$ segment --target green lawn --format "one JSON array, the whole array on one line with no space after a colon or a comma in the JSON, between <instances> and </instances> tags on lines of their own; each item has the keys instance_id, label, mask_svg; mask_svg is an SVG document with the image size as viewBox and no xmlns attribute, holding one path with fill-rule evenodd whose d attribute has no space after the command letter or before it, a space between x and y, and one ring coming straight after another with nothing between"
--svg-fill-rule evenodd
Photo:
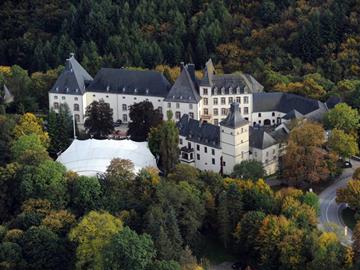
<instances>
[{"instance_id":1,"label":"green lawn","mask_svg":"<svg viewBox=\"0 0 360 270\"><path fill-rule=\"evenodd\" d=\"M346 226L348 226L352 231L356 224L356 221L354 217L354 212L353 210L349 208L346 208L342 211L341 216L342 214L342 218Z\"/></svg>"},{"instance_id":2,"label":"green lawn","mask_svg":"<svg viewBox=\"0 0 360 270\"><path fill-rule=\"evenodd\" d=\"M205 241L204 248L201 255L209 260L212 265L215 265L220 264L223 262L233 262L237 260L235 256L225 249L221 243L216 239L212 237L208 236L205 239Z\"/></svg>"}]
</instances>

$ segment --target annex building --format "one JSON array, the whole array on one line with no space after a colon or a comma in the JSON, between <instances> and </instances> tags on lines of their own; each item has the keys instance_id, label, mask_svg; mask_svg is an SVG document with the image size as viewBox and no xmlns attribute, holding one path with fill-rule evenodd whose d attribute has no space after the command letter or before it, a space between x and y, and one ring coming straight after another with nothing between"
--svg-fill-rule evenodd
<instances>
[{"instance_id":1,"label":"annex building","mask_svg":"<svg viewBox=\"0 0 360 270\"><path fill-rule=\"evenodd\" d=\"M241 73L229 74L217 74L211 59L206 63L202 80L196 77L194 64L181 65L181 74L172 86L161 72L146 70L138 70L103 68L92 78L71 53L66 62L65 69L49 92L49 99L50 109L58 110L61 103L67 103L76 120L81 126L84 122L86 107L94 101L102 99L109 104L113 111L114 121L120 119L124 124L129 121L129 107L135 103L149 101L164 114L168 109L172 111L180 133L179 147L181 151L180 160L203 170L208 170L230 174L234 165L244 160L253 159L261 161L267 174L275 173L278 169L279 157L283 154L286 144L286 139L289 132L289 123L294 119L310 119L318 122L328 110L334 106L334 102L326 103L292 94L272 92L264 92L263 86L250 75Z\"/></svg>"}]
</instances>

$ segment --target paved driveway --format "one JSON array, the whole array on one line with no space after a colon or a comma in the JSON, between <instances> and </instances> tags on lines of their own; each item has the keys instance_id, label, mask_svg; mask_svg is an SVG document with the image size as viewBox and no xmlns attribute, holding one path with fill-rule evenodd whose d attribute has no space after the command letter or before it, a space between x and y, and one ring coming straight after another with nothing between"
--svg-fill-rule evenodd
<instances>
[{"instance_id":1,"label":"paved driveway","mask_svg":"<svg viewBox=\"0 0 360 270\"><path fill-rule=\"evenodd\" d=\"M350 229L347 229L347 235L344 234L345 230L345 225L341 217L341 211L345 208L345 204L336 204L336 193L337 189L344 187L351 177L353 173L356 168L360 167L360 162L354 160L350 160L353 166L352 168L345 169L339 179L332 184L319 194L320 205L319 228L325 231L335 231L340 237L344 245L350 245L352 241L351 242L352 233Z\"/></svg>"}]
</instances>

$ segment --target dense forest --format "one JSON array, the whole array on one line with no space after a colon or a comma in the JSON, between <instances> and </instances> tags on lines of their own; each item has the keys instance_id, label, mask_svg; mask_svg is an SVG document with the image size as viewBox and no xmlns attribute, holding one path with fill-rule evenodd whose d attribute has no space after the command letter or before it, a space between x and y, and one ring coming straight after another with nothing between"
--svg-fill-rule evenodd
<instances>
[{"instance_id":1,"label":"dense forest","mask_svg":"<svg viewBox=\"0 0 360 270\"><path fill-rule=\"evenodd\" d=\"M38 100L16 102L18 111L35 111L48 108L46 93L56 78L60 69L70 52L75 52L77 59L94 76L100 67L131 67L156 69L167 74L174 74L172 68L177 67L181 61L195 63L198 70L202 69L206 60L211 58L216 65L218 71L229 73L240 71L250 73L265 86L265 91L282 91L295 93L323 100L334 94L344 98L352 107L360 108L360 65L359 61L360 37L360 5L358 0L343 1L339 0L297 1L293 0L260 0L252 1L226 0L198 1L182 0L140 0L121 1L117 0L83 0L79 1L54 0L38 1L2 1L0 5L0 66L19 66L37 81L32 84L23 82L22 91L31 92L26 96L35 96ZM18 86L13 87L6 77L10 90L17 91ZM0 71L0 83L5 75ZM172 82L176 76L167 76ZM18 76L16 72L9 77Z\"/></svg>"}]
</instances>

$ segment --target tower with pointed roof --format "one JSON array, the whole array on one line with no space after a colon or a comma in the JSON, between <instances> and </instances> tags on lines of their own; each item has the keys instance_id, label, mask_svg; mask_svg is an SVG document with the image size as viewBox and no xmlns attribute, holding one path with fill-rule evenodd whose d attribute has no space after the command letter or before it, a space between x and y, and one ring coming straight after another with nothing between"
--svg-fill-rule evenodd
<instances>
[{"instance_id":1,"label":"tower with pointed roof","mask_svg":"<svg viewBox=\"0 0 360 270\"><path fill-rule=\"evenodd\" d=\"M74 54L72 52L69 57L66 61L64 71L60 75L55 83L49 92L49 107L57 112L59 109L61 104L68 104L70 111L74 116L77 122L81 125L84 121L84 117L87 104L85 96L86 88L93 79L89 73L83 68L75 58Z\"/></svg>"},{"instance_id":2,"label":"tower with pointed roof","mask_svg":"<svg viewBox=\"0 0 360 270\"><path fill-rule=\"evenodd\" d=\"M231 174L235 165L241 162L241 161L249 159L249 122L242 117L240 113L239 104L235 102L231 104L230 110L227 116L224 120L220 122L220 142L222 150L222 170L224 174Z\"/></svg>"}]
</instances>

